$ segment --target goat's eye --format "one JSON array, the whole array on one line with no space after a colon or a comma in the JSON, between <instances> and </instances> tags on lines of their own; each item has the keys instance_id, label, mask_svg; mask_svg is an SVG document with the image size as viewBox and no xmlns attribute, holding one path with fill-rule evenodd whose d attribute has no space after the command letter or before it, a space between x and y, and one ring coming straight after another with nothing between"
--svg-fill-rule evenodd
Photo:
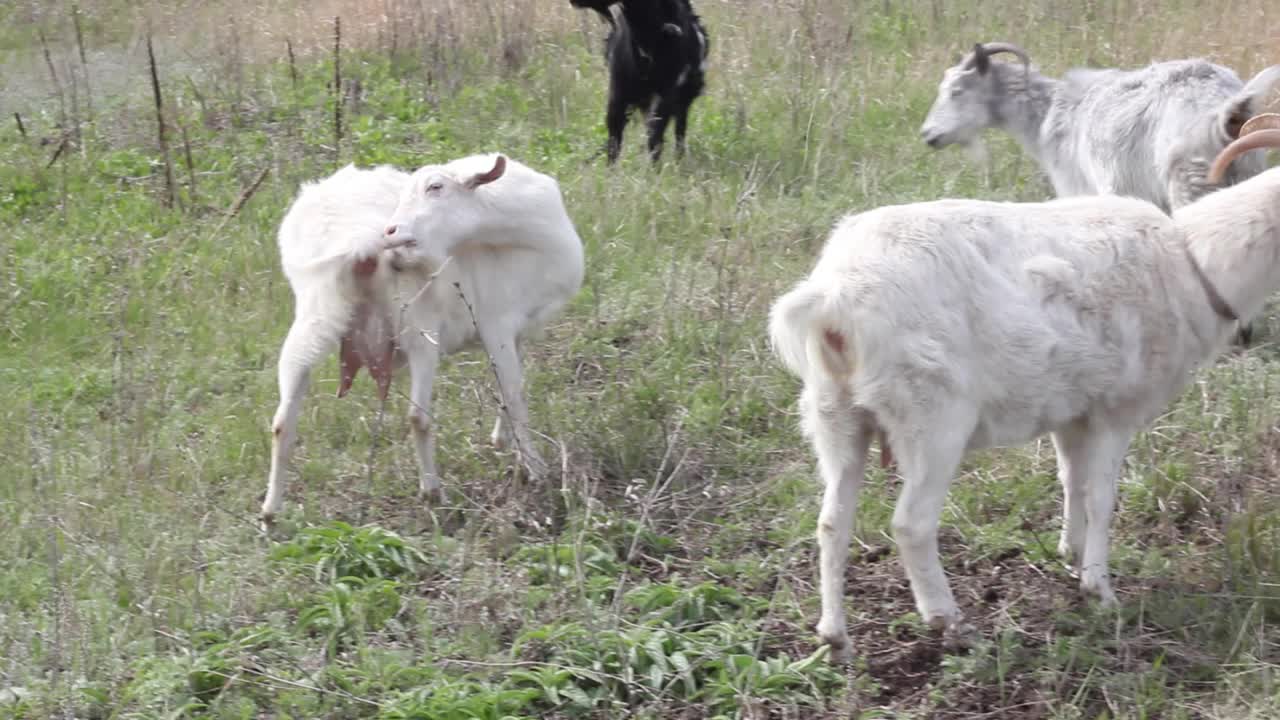
<instances>
[{"instance_id":1,"label":"goat's eye","mask_svg":"<svg viewBox=\"0 0 1280 720\"><path fill-rule=\"evenodd\" d=\"M437 192L443 189L443 184L440 182L431 182L426 188L427 193Z\"/></svg>"}]
</instances>

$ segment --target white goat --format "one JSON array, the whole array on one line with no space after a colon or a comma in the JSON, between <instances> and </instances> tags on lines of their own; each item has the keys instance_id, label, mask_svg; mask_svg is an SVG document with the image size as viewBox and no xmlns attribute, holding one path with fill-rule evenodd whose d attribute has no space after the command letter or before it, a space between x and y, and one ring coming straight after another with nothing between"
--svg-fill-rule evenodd
<instances>
[{"instance_id":1,"label":"white goat","mask_svg":"<svg viewBox=\"0 0 1280 720\"><path fill-rule=\"evenodd\" d=\"M1027 52L1011 42L976 44L973 51L945 72L932 106L920 129L923 139L933 148L973 143L984 129L999 128L1011 133L1048 176L1058 196L1120 194L1147 200L1169 212L1215 189L1205 178L1210 161L1237 136L1243 123L1260 111L1272 87L1280 80L1280 65L1268 66L1244 85L1234 71L1199 58L1158 62L1141 69L1073 69L1058 81L1033 70ZM1237 161L1225 178L1228 186L1264 170L1263 154L1253 153ZM990 62L990 56L1005 51L1021 58L1023 67ZM1252 328L1242 325L1239 340L1247 345Z\"/></svg>"},{"instance_id":2,"label":"white goat","mask_svg":"<svg viewBox=\"0 0 1280 720\"><path fill-rule=\"evenodd\" d=\"M1073 559L1083 589L1110 606L1116 602L1108 576L1109 528L1118 473L1131 439L1177 397L1195 369L1221 351L1237 319L1259 311L1270 289L1280 283L1280 169L1274 169L1180 208L1171 217L1146 201L1114 195L1066 198L1024 204L952 199L884 207L846 217L835 226L811 275L777 300L770 313L770 342L785 365L804 381L799 408L826 487L818 527L822 613L817 629L841 662L852 657L842 606L844 571L867 451L874 433L889 440L905 480L891 522L919 614L934 626L954 631L961 616L938 558L937 531L947 489L966 451L1017 444L1051 433L1064 492L1064 521L1059 550ZM1209 179L1216 183L1239 153L1280 142L1280 130L1256 130L1280 116L1258 116L1218 158Z\"/></svg>"},{"instance_id":3,"label":"white goat","mask_svg":"<svg viewBox=\"0 0 1280 720\"><path fill-rule=\"evenodd\" d=\"M313 367L339 345L341 374L338 397L345 395L360 367L367 367L385 401L394 371L407 363L411 375L410 414L420 468L419 490L436 501L443 494L435 466L431 413L432 385L441 356L480 344L494 363L502 405L491 439L500 448L514 439L519 457L534 478L546 469L529 435L520 353L522 342L557 314L580 288L584 271L582 243L565 209L557 181L503 155L473 155L446 164L422 167L411 175L388 166L360 169L350 165L319 182L305 184L280 225L279 240L283 269L295 295L295 319L284 342L278 363L280 402L273 420L273 446L269 485L260 513L267 524L282 508L286 471L302 400Z\"/></svg>"}]
</instances>

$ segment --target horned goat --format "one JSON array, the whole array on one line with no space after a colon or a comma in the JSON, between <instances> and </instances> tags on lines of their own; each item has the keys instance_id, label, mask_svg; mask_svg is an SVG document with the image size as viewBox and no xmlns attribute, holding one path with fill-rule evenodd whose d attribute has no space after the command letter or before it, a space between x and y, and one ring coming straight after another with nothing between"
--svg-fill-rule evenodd
<instances>
[{"instance_id":1,"label":"horned goat","mask_svg":"<svg viewBox=\"0 0 1280 720\"><path fill-rule=\"evenodd\" d=\"M557 181L503 155L470 155L443 165L427 165L410 174L388 166L363 169L348 165L322 181L304 184L282 221L278 234L283 270L295 296L295 315L277 362L280 400L273 422L273 447L268 489L260 513L267 524L282 509L286 470L302 401L313 368L337 346L340 350L339 398L347 393L360 367L366 367L376 383L380 400L386 401L394 371L408 364L411 380L409 412L420 469L419 492L436 501L443 495L436 468L431 406L433 382L441 356L480 345L492 361L502 405L490 440L501 448L514 440L517 454L532 477L546 469L530 437L520 354L524 340L559 313L581 286L584 270L583 247L563 203Z\"/></svg>"},{"instance_id":2,"label":"horned goat","mask_svg":"<svg viewBox=\"0 0 1280 720\"><path fill-rule=\"evenodd\" d=\"M1047 175L1057 196L1119 194L1148 200L1169 213L1214 189L1205 177L1210 161L1238 135L1241 125L1261 110L1271 89L1280 79L1280 64L1263 69L1246 84L1229 68L1196 58L1158 62L1139 69L1072 69L1059 81L1036 72L1025 49L1008 42L976 44L972 52L944 72L937 95L919 132L932 148L973 143L984 129L997 128L1010 132ZM1233 184L1263 171L1265 161L1259 152L1240 158L1226 175L1226 184ZM1022 68L989 60L996 53L1010 53L1022 60ZM1246 345L1251 337L1251 326L1241 326L1239 341Z\"/></svg>"},{"instance_id":3,"label":"horned goat","mask_svg":"<svg viewBox=\"0 0 1280 720\"><path fill-rule=\"evenodd\" d=\"M1280 172L1279 167L1204 196L1169 215L1147 201L1116 195L1062 198L1026 204L951 199L883 207L844 218L835 226L811 274L770 308L770 343L784 364L804 381L800 402L804 433L815 452L825 488L817 531L822 612L817 629L840 662L852 657L842 606L844 572L868 446L877 431L890 442L904 481L891 523L919 615L936 627L954 631L962 618L938 558L937 531L947 489L966 451L1019 444L1049 432L1056 450L1065 508L1059 551L1072 559L1082 588L1109 606L1117 602L1108 577L1109 529L1121 462L1133 437L1176 398L1196 368L1209 361L1228 341L1234 321L1256 314L1280 279ZM1279 116L1259 115L1217 158L1206 178L1215 184L1227 177L1231 162L1247 151L1280 144Z\"/></svg>"},{"instance_id":4,"label":"horned goat","mask_svg":"<svg viewBox=\"0 0 1280 720\"><path fill-rule=\"evenodd\" d=\"M606 114L608 163L615 164L620 152L623 132L633 107L647 114L649 151L653 162L660 160L667 124L674 118L677 155L684 155L689 108L702 92L710 42L705 27L688 0L569 0L574 7L590 9L601 15L612 26L605 42L605 54L609 67L609 87ZM621 3L621 10L616 20L610 6Z\"/></svg>"}]
</instances>

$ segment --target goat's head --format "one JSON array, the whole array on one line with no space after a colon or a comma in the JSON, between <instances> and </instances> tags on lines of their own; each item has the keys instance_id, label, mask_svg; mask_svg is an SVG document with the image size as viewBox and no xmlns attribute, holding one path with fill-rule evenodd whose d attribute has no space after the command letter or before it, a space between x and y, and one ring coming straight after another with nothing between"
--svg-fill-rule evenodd
<instances>
[{"instance_id":1,"label":"goat's head","mask_svg":"<svg viewBox=\"0 0 1280 720\"><path fill-rule=\"evenodd\" d=\"M612 24L614 20L609 8L613 5L622 3L626 6L625 0L569 0L573 7L593 10L601 15ZM674 22L664 22L661 27L662 34L671 37L683 37L684 29L678 24ZM642 2L635 2L632 7L643 11L657 13L661 15L667 13Z\"/></svg>"},{"instance_id":2,"label":"goat's head","mask_svg":"<svg viewBox=\"0 0 1280 720\"><path fill-rule=\"evenodd\" d=\"M936 149L955 143L967 145L973 142L982 131L996 123L996 107L1002 88L991 69L990 56L1003 52L1011 53L1021 58L1025 70L1029 71L1030 62L1027 53L1015 44L1004 42L975 44L973 51L946 70L938 89L938 93L920 130L923 139L930 146Z\"/></svg>"},{"instance_id":3,"label":"goat's head","mask_svg":"<svg viewBox=\"0 0 1280 720\"><path fill-rule=\"evenodd\" d=\"M610 24L614 24L614 19L610 9L612 5L617 4L621 0L569 0L572 7L591 10L599 14Z\"/></svg>"},{"instance_id":4,"label":"goat's head","mask_svg":"<svg viewBox=\"0 0 1280 720\"><path fill-rule=\"evenodd\" d=\"M1263 148L1280 147L1280 114L1272 113L1263 113L1253 117L1242 125L1238 137L1221 151L1215 159L1207 176L1209 183L1220 184L1232 162L1241 155L1252 150Z\"/></svg>"},{"instance_id":5,"label":"goat's head","mask_svg":"<svg viewBox=\"0 0 1280 720\"><path fill-rule=\"evenodd\" d=\"M422 264L436 268L444 262L458 244L474 233L490 211L476 190L503 177L507 164L506 158L500 154L495 157L491 168L460 176L445 166L431 164L415 171L401 193L400 201L385 230L384 240L387 246L397 248L398 258L402 264Z\"/></svg>"}]
</instances>

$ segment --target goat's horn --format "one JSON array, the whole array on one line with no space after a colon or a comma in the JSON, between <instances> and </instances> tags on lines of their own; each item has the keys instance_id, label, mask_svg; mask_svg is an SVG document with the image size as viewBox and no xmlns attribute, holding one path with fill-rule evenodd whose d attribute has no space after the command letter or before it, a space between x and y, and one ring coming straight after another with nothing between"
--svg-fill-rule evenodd
<instances>
[{"instance_id":1,"label":"goat's horn","mask_svg":"<svg viewBox=\"0 0 1280 720\"><path fill-rule=\"evenodd\" d=\"M1280 128L1260 127L1252 130L1246 135L1243 130L1240 136L1221 151L1214 161L1208 173L1207 180L1211 183L1216 184L1220 183L1228 168L1235 158L1244 153L1258 148L1280 147Z\"/></svg>"},{"instance_id":2,"label":"goat's horn","mask_svg":"<svg viewBox=\"0 0 1280 720\"><path fill-rule=\"evenodd\" d=\"M1238 136L1243 136L1251 132L1264 129L1280 129L1280 114L1274 113L1262 113L1252 117L1242 125Z\"/></svg>"},{"instance_id":3,"label":"goat's horn","mask_svg":"<svg viewBox=\"0 0 1280 720\"><path fill-rule=\"evenodd\" d=\"M987 56L1005 52L1016 55L1022 61L1024 68L1029 69L1030 61L1028 53L1018 45L1008 42L987 42L980 45ZM966 67L971 67L976 59L975 54L971 53L966 60Z\"/></svg>"}]
</instances>

